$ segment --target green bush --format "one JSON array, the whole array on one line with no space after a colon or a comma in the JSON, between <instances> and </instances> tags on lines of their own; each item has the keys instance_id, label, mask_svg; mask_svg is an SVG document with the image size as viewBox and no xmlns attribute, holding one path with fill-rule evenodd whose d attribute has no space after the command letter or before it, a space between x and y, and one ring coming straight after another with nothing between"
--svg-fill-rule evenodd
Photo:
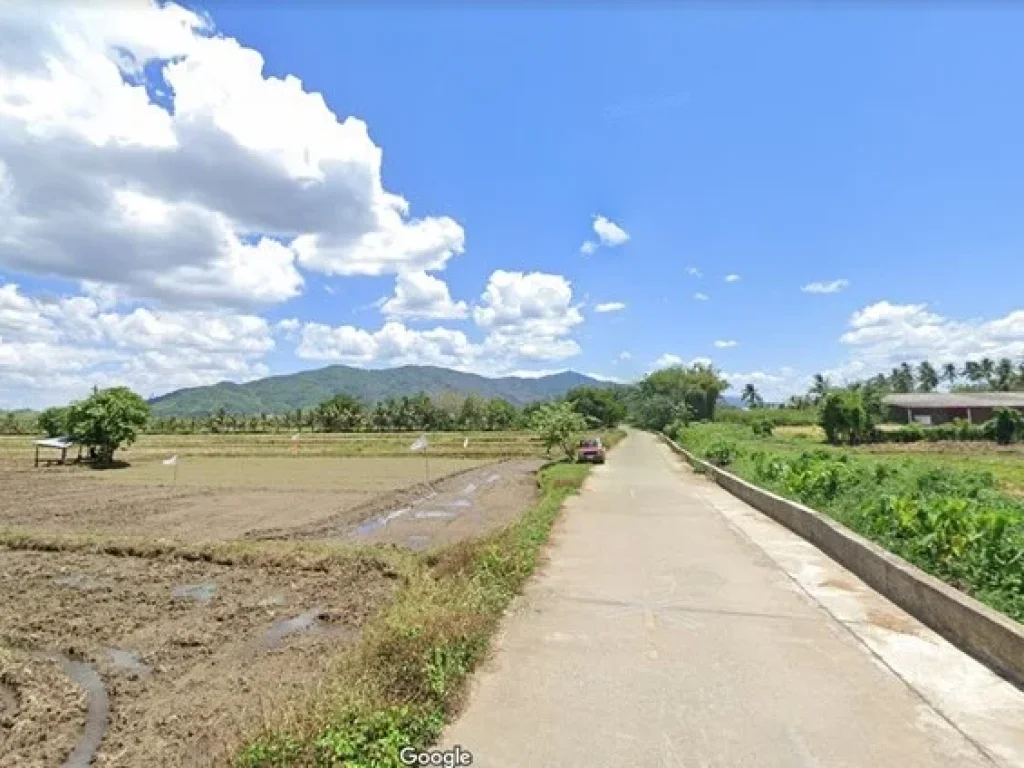
<instances>
[{"instance_id":1,"label":"green bush","mask_svg":"<svg viewBox=\"0 0 1024 768\"><path fill-rule=\"evenodd\" d=\"M755 436L762 437L770 437L773 433L773 423L768 418L760 418L751 422L750 426Z\"/></svg>"},{"instance_id":2,"label":"green bush","mask_svg":"<svg viewBox=\"0 0 1024 768\"><path fill-rule=\"evenodd\" d=\"M1010 444L1024 436L1024 417L1018 410L1009 408L998 408L993 413L992 417L983 427L985 434L998 443L1004 445Z\"/></svg>"},{"instance_id":3,"label":"green bush","mask_svg":"<svg viewBox=\"0 0 1024 768\"><path fill-rule=\"evenodd\" d=\"M875 435L874 425L871 410L865 401L864 394L857 390L833 390L824 397L819 414L819 424L825 432L828 442L834 444L846 443L852 445L867 442Z\"/></svg>"},{"instance_id":4,"label":"green bush","mask_svg":"<svg viewBox=\"0 0 1024 768\"><path fill-rule=\"evenodd\" d=\"M703 457L710 463L716 466L723 467L730 465L734 460L739 452L736 444L730 441L722 440L717 440L708 446L703 452Z\"/></svg>"}]
</instances>

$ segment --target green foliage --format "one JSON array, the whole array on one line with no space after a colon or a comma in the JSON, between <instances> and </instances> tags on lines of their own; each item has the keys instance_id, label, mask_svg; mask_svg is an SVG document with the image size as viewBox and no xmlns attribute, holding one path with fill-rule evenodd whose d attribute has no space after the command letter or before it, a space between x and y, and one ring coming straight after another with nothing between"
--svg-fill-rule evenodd
<instances>
[{"instance_id":1,"label":"green foliage","mask_svg":"<svg viewBox=\"0 0 1024 768\"><path fill-rule=\"evenodd\" d=\"M626 408L618 391L609 388L587 387L578 387L569 391L565 398L572 406L575 411L585 418L591 427L598 427L611 428L616 426L626 418Z\"/></svg>"},{"instance_id":2,"label":"green foliage","mask_svg":"<svg viewBox=\"0 0 1024 768\"><path fill-rule=\"evenodd\" d=\"M773 424L771 420L766 418L758 418L760 419L753 420L750 425L754 435L760 437L771 437L773 433Z\"/></svg>"},{"instance_id":3,"label":"green foliage","mask_svg":"<svg viewBox=\"0 0 1024 768\"><path fill-rule=\"evenodd\" d=\"M736 444L727 440L716 440L703 450L703 458L712 464L720 467L724 467L732 464L738 453L738 449Z\"/></svg>"},{"instance_id":4,"label":"green foliage","mask_svg":"<svg viewBox=\"0 0 1024 768\"><path fill-rule=\"evenodd\" d=\"M688 367L678 366L656 371L648 375L629 391L627 398L629 419L635 426L654 431L662 431L674 421L691 419L710 420L714 418L716 405L720 394L728 388L728 383L712 365L695 364Z\"/></svg>"},{"instance_id":5,"label":"green foliage","mask_svg":"<svg viewBox=\"0 0 1024 768\"><path fill-rule=\"evenodd\" d=\"M865 394L859 390L847 389L845 390L832 390L825 395L820 405L819 423L826 434L826 439L833 444L846 443L850 445L866 442L873 436L873 420L865 403Z\"/></svg>"},{"instance_id":6,"label":"green foliage","mask_svg":"<svg viewBox=\"0 0 1024 768\"><path fill-rule=\"evenodd\" d=\"M782 407L760 408L752 410L746 410L729 406L718 406L715 418L716 422L745 424L749 425L757 421L767 420L774 426L810 426L818 424L819 413L817 408L811 407L794 408L790 407Z\"/></svg>"},{"instance_id":7,"label":"green foliage","mask_svg":"<svg viewBox=\"0 0 1024 768\"><path fill-rule=\"evenodd\" d=\"M998 408L993 412L993 416L983 427L985 434L998 443L1004 445L1010 444L1024 436L1024 417L1018 410L1010 408Z\"/></svg>"},{"instance_id":8,"label":"green foliage","mask_svg":"<svg viewBox=\"0 0 1024 768\"><path fill-rule=\"evenodd\" d=\"M315 419L320 425L322 430L328 432L345 432L354 431L362 426L364 422L364 406L360 401L353 397L343 394L338 394L321 404L316 408Z\"/></svg>"},{"instance_id":9,"label":"green foliage","mask_svg":"<svg viewBox=\"0 0 1024 768\"><path fill-rule=\"evenodd\" d=\"M756 440L738 426L699 424L687 429L682 438L683 445L706 456L721 442L737 442L739 449L731 462L730 471L783 496L808 505L831 516L926 571L1020 621L1024 618L1024 505L998 492L994 475L918 458L877 457L845 449L827 448L797 452L786 447L785 442ZM964 429L962 424L942 426L953 432ZM922 429L926 434L939 428Z\"/></svg>"},{"instance_id":10,"label":"green foliage","mask_svg":"<svg viewBox=\"0 0 1024 768\"><path fill-rule=\"evenodd\" d=\"M67 416L68 432L77 442L96 448L98 460L102 463L110 464L116 450L135 441L140 431L145 427L149 414L148 405L139 395L126 387L116 387L96 391L86 399L69 406Z\"/></svg>"},{"instance_id":11,"label":"green foliage","mask_svg":"<svg viewBox=\"0 0 1024 768\"><path fill-rule=\"evenodd\" d=\"M67 435L69 431L68 422L68 407L52 407L44 410L39 414L37 421L39 429L48 437L55 437Z\"/></svg>"},{"instance_id":12,"label":"green foliage","mask_svg":"<svg viewBox=\"0 0 1024 768\"><path fill-rule=\"evenodd\" d=\"M575 411L569 402L544 404L533 416L531 427L541 440L547 453L556 447L562 450L568 459L574 457L577 443L581 435L587 428L587 424L583 417Z\"/></svg>"}]
</instances>

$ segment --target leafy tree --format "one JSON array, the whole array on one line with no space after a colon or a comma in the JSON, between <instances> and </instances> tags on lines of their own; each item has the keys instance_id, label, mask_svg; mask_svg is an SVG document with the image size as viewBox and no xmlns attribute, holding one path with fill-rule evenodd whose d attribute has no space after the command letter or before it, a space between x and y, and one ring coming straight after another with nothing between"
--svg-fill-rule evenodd
<instances>
[{"instance_id":1,"label":"leafy tree","mask_svg":"<svg viewBox=\"0 0 1024 768\"><path fill-rule=\"evenodd\" d=\"M1009 408L996 408L992 417L984 426L985 432L1000 444L1007 445L1020 438L1024 433L1024 417L1019 410Z\"/></svg>"},{"instance_id":2,"label":"leafy tree","mask_svg":"<svg viewBox=\"0 0 1024 768\"><path fill-rule=\"evenodd\" d=\"M509 402L501 398L493 398L486 403L485 410L485 421L487 430L498 431L508 429L512 427L516 418L516 410Z\"/></svg>"},{"instance_id":3,"label":"leafy tree","mask_svg":"<svg viewBox=\"0 0 1024 768\"><path fill-rule=\"evenodd\" d=\"M826 434L826 439L833 444L847 443L853 445L869 440L874 426L871 414L865 404L864 393L858 390L847 389L831 391L822 401L819 416L819 423Z\"/></svg>"},{"instance_id":4,"label":"leafy tree","mask_svg":"<svg viewBox=\"0 0 1024 768\"><path fill-rule=\"evenodd\" d=\"M98 461L103 464L111 464L115 451L123 446L132 444L146 424L149 416L149 407L143 398L125 386L94 391L87 399L69 405L67 417L69 434L78 442L96 448Z\"/></svg>"},{"instance_id":5,"label":"leafy tree","mask_svg":"<svg viewBox=\"0 0 1024 768\"><path fill-rule=\"evenodd\" d=\"M544 445L546 453L550 454L552 448L560 448L569 459L575 455L576 445L580 435L587 427L586 421L568 402L549 403L542 406L533 414L532 427Z\"/></svg>"},{"instance_id":6,"label":"leafy tree","mask_svg":"<svg viewBox=\"0 0 1024 768\"><path fill-rule=\"evenodd\" d=\"M741 400L751 409L763 407L764 403L763 399L757 390L753 383L747 383L741 393Z\"/></svg>"},{"instance_id":7,"label":"leafy tree","mask_svg":"<svg viewBox=\"0 0 1024 768\"><path fill-rule=\"evenodd\" d=\"M37 420L38 428L48 437L53 437L64 436L68 434L68 407L52 407L44 410L40 413Z\"/></svg>"},{"instance_id":8,"label":"leafy tree","mask_svg":"<svg viewBox=\"0 0 1024 768\"><path fill-rule=\"evenodd\" d=\"M964 364L963 373L963 377L972 383L980 382L984 377L984 375L979 364L975 361L968 361Z\"/></svg>"},{"instance_id":9,"label":"leafy tree","mask_svg":"<svg viewBox=\"0 0 1024 768\"><path fill-rule=\"evenodd\" d=\"M485 405L483 400L479 395L471 394L465 398L461 407L458 421L461 428L465 430L475 431L484 429L485 423Z\"/></svg>"},{"instance_id":10,"label":"leafy tree","mask_svg":"<svg viewBox=\"0 0 1024 768\"><path fill-rule=\"evenodd\" d=\"M597 427L614 427L624 420L626 415L626 407L621 401L617 392L609 388L583 386L575 388L569 391L564 399L572 405L574 410L585 418L590 425Z\"/></svg>"},{"instance_id":11,"label":"leafy tree","mask_svg":"<svg viewBox=\"0 0 1024 768\"><path fill-rule=\"evenodd\" d=\"M363 422L364 406L358 399L346 394L338 394L318 406L315 412L316 421L321 425L321 429L328 432L351 432L359 428Z\"/></svg>"},{"instance_id":12,"label":"leafy tree","mask_svg":"<svg viewBox=\"0 0 1024 768\"><path fill-rule=\"evenodd\" d=\"M935 390L939 383L939 376L936 370L929 361L925 360L919 364L917 374L918 387L921 392L931 392Z\"/></svg>"},{"instance_id":13,"label":"leafy tree","mask_svg":"<svg viewBox=\"0 0 1024 768\"><path fill-rule=\"evenodd\" d=\"M713 420L718 397L730 386L713 366L698 363L688 367L676 366L653 372L638 383L630 398L632 405L632 419L639 427L660 431L673 421L691 418Z\"/></svg>"}]
</instances>

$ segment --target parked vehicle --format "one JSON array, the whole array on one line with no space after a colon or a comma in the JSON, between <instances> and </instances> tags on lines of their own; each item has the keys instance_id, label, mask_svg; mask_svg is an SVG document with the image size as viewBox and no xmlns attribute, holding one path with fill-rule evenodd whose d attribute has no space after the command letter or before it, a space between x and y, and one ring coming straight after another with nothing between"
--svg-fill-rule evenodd
<instances>
[{"instance_id":1,"label":"parked vehicle","mask_svg":"<svg viewBox=\"0 0 1024 768\"><path fill-rule=\"evenodd\" d=\"M580 441L577 458L578 462L590 462L600 464L605 463L605 449L601 442L600 438L588 438Z\"/></svg>"}]
</instances>

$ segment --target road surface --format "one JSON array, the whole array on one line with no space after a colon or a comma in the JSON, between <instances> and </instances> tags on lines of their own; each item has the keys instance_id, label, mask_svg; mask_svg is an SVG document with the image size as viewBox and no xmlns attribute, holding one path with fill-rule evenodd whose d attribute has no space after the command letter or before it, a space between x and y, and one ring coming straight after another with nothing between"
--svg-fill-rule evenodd
<instances>
[{"instance_id":1,"label":"road surface","mask_svg":"<svg viewBox=\"0 0 1024 768\"><path fill-rule=\"evenodd\" d=\"M633 432L591 476L580 496L569 501L547 554L549 559L512 612L496 644L495 655L476 676L464 714L445 732L443 747L464 746L482 768L709 767L756 766L835 768L1024 766L1024 695L946 643L810 546L686 467L664 444L649 434Z\"/></svg>"}]
</instances>

